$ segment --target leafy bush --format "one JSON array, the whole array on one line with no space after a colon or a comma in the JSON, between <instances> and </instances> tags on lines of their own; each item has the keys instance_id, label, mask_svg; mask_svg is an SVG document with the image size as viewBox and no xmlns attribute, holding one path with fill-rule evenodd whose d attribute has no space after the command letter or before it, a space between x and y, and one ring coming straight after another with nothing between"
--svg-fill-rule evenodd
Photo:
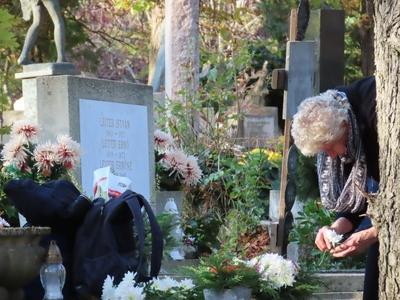
<instances>
[{"instance_id":1,"label":"leafy bush","mask_svg":"<svg viewBox=\"0 0 400 300\"><path fill-rule=\"evenodd\" d=\"M354 257L350 257L343 259L334 258L326 252L322 252L315 246L314 242L318 229L326 225L332 224L335 218L335 214L323 208L321 204L318 200L314 199L315 200L310 200L305 203L303 212L300 212L296 223L290 233L289 240L299 243L300 253L300 264L303 268L314 272L323 270L342 269L359 269L364 267L364 262L365 256L361 255Z\"/></svg>"}]
</instances>

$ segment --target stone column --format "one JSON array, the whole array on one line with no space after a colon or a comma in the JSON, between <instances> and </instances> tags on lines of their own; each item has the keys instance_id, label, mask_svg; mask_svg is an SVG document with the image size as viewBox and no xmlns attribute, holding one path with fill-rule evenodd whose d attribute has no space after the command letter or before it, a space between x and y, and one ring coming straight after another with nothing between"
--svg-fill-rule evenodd
<instances>
[{"instance_id":1,"label":"stone column","mask_svg":"<svg viewBox=\"0 0 400 300\"><path fill-rule=\"evenodd\" d=\"M197 88L198 84L199 56L199 31L198 27L199 21L199 0L166 0L165 3L165 87L167 98L179 101L185 101L186 97L191 97Z\"/></svg>"}]
</instances>

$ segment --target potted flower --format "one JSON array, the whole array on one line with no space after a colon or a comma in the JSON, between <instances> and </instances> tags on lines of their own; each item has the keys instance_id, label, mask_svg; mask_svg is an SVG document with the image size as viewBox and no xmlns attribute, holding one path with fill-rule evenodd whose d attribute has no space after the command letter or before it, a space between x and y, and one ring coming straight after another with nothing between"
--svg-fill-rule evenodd
<instances>
[{"instance_id":1,"label":"potted flower","mask_svg":"<svg viewBox=\"0 0 400 300\"><path fill-rule=\"evenodd\" d=\"M203 290L205 300L238 299L248 300L251 298L252 290L257 290L259 278L259 274L254 267L239 259L234 255L225 249L221 249L206 258L200 259L200 264L196 267L191 267L187 269L189 273L193 278L196 285L199 289Z\"/></svg>"},{"instance_id":2,"label":"potted flower","mask_svg":"<svg viewBox=\"0 0 400 300\"><path fill-rule=\"evenodd\" d=\"M156 130L154 134L155 156L156 162L155 166L156 172L157 205L156 212L159 213L163 212L166 204L170 200L174 201L179 211L181 211L181 206L184 195L183 188L187 189L196 185L200 180L202 176L202 172L195 156L186 154L183 150L177 147L171 135L160 130Z\"/></svg>"},{"instance_id":3,"label":"potted flower","mask_svg":"<svg viewBox=\"0 0 400 300\"><path fill-rule=\"evenodd\" d=\"M2 187L11 179L31 179L39 183L44 183L48 181L62 178L72 180L72 171L75 167L79 159L79 144L66 135L61 135L57 137L57 143L52 143L48 142L40 144L36 143L39 128L30 122L22 120L14 123L11 130L10 140L3 147L1 154L1 162L2 162L0 174ZM3 187L0 200L1 208L7 217L15 224L15 213L3 192Z\"/></svg>"},{"instance_id":4,"label":"potted flower","mask_svg":"<svg viewBox=\"0 0 400 300\"><path fill-rule=\"evenodd\" d=\"M202 176L202 172L198 164L196 156L188 155L181 149L176 146L171 135L160 130L156 130L154 133L154 138L156 162L156 171L158 187L161 190L181 190L184 186L188 187L196 185L200 180Z\"/></svg>"}]
</instances>

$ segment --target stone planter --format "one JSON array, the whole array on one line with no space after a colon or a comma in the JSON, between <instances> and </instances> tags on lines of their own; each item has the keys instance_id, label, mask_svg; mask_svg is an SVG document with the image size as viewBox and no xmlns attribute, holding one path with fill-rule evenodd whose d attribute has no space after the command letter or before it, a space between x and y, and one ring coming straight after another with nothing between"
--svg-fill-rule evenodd
<instances>
[{"instance_id":1,"label":"stone planter","mask_svg":"<svg viewBox=\"0 0 400 300\"><path fill-rule=\"evenodd\" d=\"M0 300L24 300L24 294L22 288L24 286L36 277L39 273L40 268L45 259L46 254L46 250L38 245L41 238L51 232L51 229L47 227L28 227L24 228L0 228Z\"/></svg>"},{"instance_id":2,"label":"stone planter","mask_svg":"<svg viewBox=\"0 0 400 300\"><path fill-rule=\"evenodd\" d=\"M251 298L251 289L250 289L246 287L234 287L236 288L222 290L206 289L203 292L205 300L250 300Z\"/></svg>"}]
</instances>

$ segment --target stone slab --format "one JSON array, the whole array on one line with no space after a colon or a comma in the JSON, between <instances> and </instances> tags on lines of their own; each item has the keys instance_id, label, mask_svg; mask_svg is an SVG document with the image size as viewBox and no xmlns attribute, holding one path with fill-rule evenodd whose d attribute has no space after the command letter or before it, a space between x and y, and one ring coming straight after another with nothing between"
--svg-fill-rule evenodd
<instances>
[{"instance_id":1,"label":"stone slab","mask_svg":"<svg viewBox=\"0 0 400 300\"><path fill-rule=\"evenodd\" d=\"M66 75L78 75L80 72L76 69L74 65L70 63L39 63L37 64L31 64L23 66L23 72L14 74L16 79L23 79L39 77L45 76Z\"/></svg>"},{"instance_id":2,"label":"stone slab","mask_svg":"<svg viewBox=\"0 0 400 300\"><path fill-rule=\"evenodd\" d=\"M364 273L360 272L345 273L344 272L336 273L319 273L315 274L317 278L321 283L319 292L355 292L363 290L364 277Z\"/></svg>"},{"instance_id":3,"label":"stone slab","mask_svg":"<svg viewBox=\"0 0 400 300\"><path fill-rule=\"evenodd\" d=\"M310 298L309 296L308 300L362 300L363 298L363 293L361 292L332 292L330 293L314 293Z\"/></svg>"}]
</instances>

